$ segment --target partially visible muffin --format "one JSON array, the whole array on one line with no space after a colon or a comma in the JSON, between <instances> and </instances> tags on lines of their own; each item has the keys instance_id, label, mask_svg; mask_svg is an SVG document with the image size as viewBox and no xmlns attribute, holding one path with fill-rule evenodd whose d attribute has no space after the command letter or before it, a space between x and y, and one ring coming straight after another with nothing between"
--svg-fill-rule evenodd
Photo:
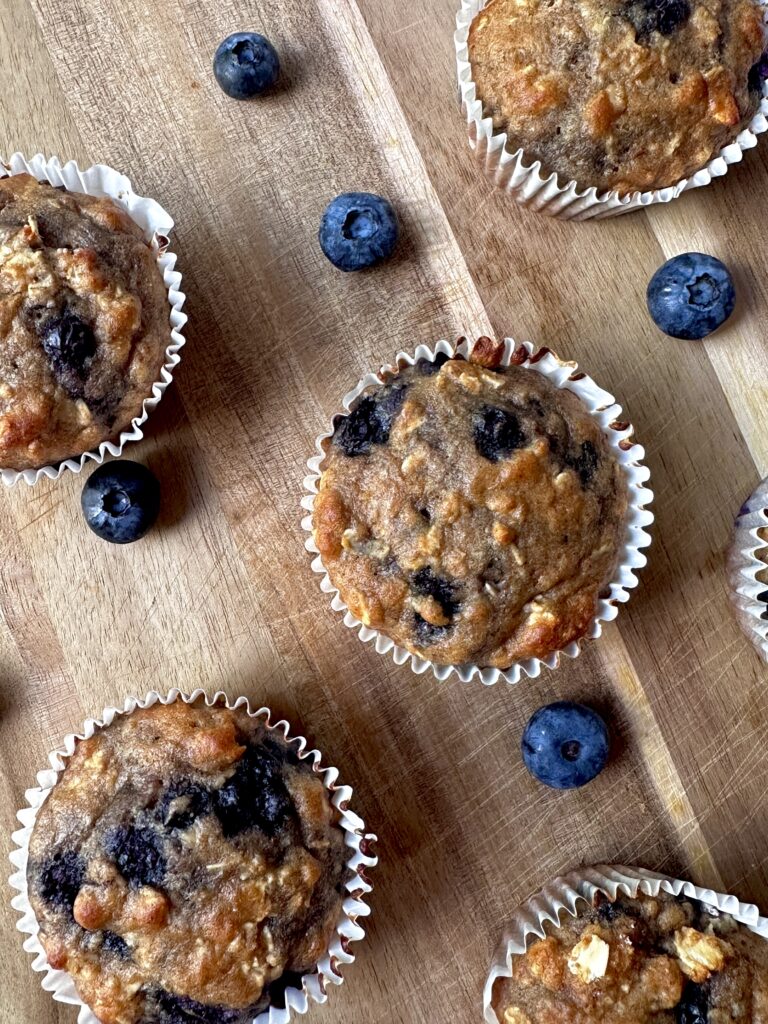
<instances>
[{"instance_id":1,"label":"partially visible muffin","mask_svg":"<svg viewBox=\"0 0 768 1024\"><path fill-rule=\"evenodd\" d=\"M313 534L324 568L353 615L408 650L437 664L473 664L504 669L523 658L542 658L585 635L614 572L625 535L628 494L626 476L598 422L572 392L558 388L535 370L497 365L502 346L482 338L470 359L441 357L405 368L359 399L348 416L339 417L326 448L312 519Z\"/></svg>"},{"instance_id":2,"label":"partially visible muffin","mask_svg":"<svg viewBox=\"0 0 768 1024\"><path fill-rule=\"evenodd\" d=\"M475 17L469 31L469 57L477 96L496 131L508 133L508 150L523 149L527 163L541 161L543 174L557 173L562 186L573 179L580 186L626 193L670 186L700 170L746 127L758 109L762 87L760 60L766 45L761 8L755 0L492 0Z\"/></svg>"},{"instance_id":3,"label":"partially visible muffin","mask_svg":"<svg viewBox=\"0 0 768 1024\"><path fill-rule=\"evenodd\" d=\"M24 173L0 179L0 467L19 470L53 464L96 448L103 441L117 438L141 409L160 373L170 333L168 297L156 257L137 225L107 197L99 198L57 189Z\"/></svg>"},{"instance_id":4,"label":"partially visible muffin","mask_svg":"<svg viewBox=\"0 0 768 1024\"><path fill-rule=\"evenodd\" d=\"M301 987L301 978L323 957L340 916L347 869L343 829L320 776L281 737L244 711L177 701L124 715L79 744L38 815L30 843L27 875L30 900L40 927L40 940L52 967L70 972L81 998L105 1024L245 1024L270 1004L283 1005L285 987Z\"/></svg>"},{"instance_id":5,"label":"partially visible muffin","mask_svg":"<svg viewBox=\"0 0 768 1024\"><path fill-rule=\"evenodd\" d=\"M768 942L725 914L717 916L700 903L661 893L657 898L640 894L636 899L620 896L614 902L601 895L594 909L582 903L576 919L565 914L562 926L549 930L546 938L530 945L525 954L513 957L513 977L498 979L493 990L493 1008L501 1024L742 1024L768 1024Z\"/></svg>"}]
</instances>

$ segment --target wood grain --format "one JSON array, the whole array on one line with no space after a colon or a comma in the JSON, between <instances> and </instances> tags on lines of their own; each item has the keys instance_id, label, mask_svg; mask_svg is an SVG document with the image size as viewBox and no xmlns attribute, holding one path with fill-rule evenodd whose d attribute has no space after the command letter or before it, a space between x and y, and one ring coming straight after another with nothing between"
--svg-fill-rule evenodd
<instances>
[{"instance_id":1,"label":"wood grain","mask_svg":"<svg viewBox=\"0 0 768 1024\"><path fill-rule=\"evenodd\" d=\"M0 151L43 152L116 166L173 212L190 318L182 367L140 447L131 450L160 474L166 497L161 528L126 550L106 547L83 527L76 476L0 494L0 855L7 856L14 813L50 749L88 714L150 687L222 688L274 707L314 741L356 789L355 804L380 839L370 933L345 983L313 1017L343 1024L480 1020L481 985L506 914L549 877L580 863L614 859L689 876L768 906L767 673L730 615L723 562L734 513L768 466L767 361L763 210L768 200L768 146L760 146L723 180L672 205L601 224L559 224L526 212L490 189L471 161L456 100L452 43L455 0L225 0L213 5L181 0L0 0ZM650 563L628 608L580 659L511 690L416 677L362 645L329 610L302 548L299 501L305 460L338 399L365 370L422 341L485 332L531 339L579 362L625 406L649 455L657 517ZM534 708L555 697L585 699L607 713L617 739L608 771L584 791L557 795L534 784L519 762L519 733ZM646 282L665 257L694 247L713 252L736 269L740 310L727 329L705 344L671 342L654 330L643 307ZM368 275L340 275L323 259L316 242L317 223L329 197L352 187L390 195L402 216L405 237L395 261ZM267 33L286 59L285 85L268 100L240 105L220 93L209 69L214 48L227 33L250 26ZM44 994L20 946L7 890L0 907L0 1023L73 1024L76 1014Z\"/></svg>"}]
</instances>

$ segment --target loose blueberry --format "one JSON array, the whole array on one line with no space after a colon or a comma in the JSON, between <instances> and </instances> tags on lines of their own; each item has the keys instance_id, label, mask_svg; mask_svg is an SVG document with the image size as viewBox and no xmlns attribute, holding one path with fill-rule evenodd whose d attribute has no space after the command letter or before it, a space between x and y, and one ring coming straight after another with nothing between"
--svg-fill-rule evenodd
<instances>
[{"instance_id":1,"label":"loose blueberry","mask_svg":"<svg viewBox=\"0 0 768 1024\"><path fill-rule=\"evenodd\" d=\"M160 508L160 488L157 479L146 467L128 460L119 460L99 466L85 483L81 497L81 505L87 524L99 537L112 543L121 544L131 543L143 537L155 522Z\"/></svg>"},{"instance_id":2,"label":"loose blueberry","mask_svg":"<svg viewBox=\"0 0 768 1024\"><path fill-rule=\"evenodd\" d=\"M512 412L493 406L484 406L476 416L473 429L475 445L479 453L487 459L494 462L509 455L515 450L525 445L526 440L518 419Z\"/></svg>"},{"instance_id":3,"label":"loose blueberry","mask_svg":"<svg viewBox=\"0 0 768 1024\"><path fill-rule=\"evenodd\" d=\"M261 34L249 32L241 32L230 35L220 44L215 53L213 66L216 79L223 91L232 98L240 100L248 99L263 93L274 85L279 75L280 65L278 54L270 42Z\"/></svg>"},{"instance_id":4,"label":"loose blueberry","mask_svg":"<svg viewBox=\"0 0 768 1024\"><path fill-rule=\"evenodd\" d=\"M404 400L407 386L402 384L396 384L384 388L376 394L363 398L348 416L343 417L336 428L333 440L349 458L369 453L374 445L382 445L388 442L392 424Z\"/></svg>"},{"instance_id":5,"label":"loose blueberry","mask_svg":"<svg viewBox=\"0 0 768 1024\"><path fill-rule=\"evenodd\" d=\"M727 268L721 261L709 255L693 252L674 257L661 266L652 277L647 290L647 304L650 315L661 331L673 337L688 340L705 338L719 328L732 314L735 303L735 293L733 281Z\"/></svg>"},{"instance_id":6,"label":"loose blueberry","mask_svg":"<svg viewBox=\"0 0 768 1024\"><path fill-rule=\"evenodd\" d=\"M708 1024L709 1014L709 1000L706 988L693 982L689 981L684 988L681 1000L676 1009L676 1024Z\"/></svg>"},{"instance_id":7,"label":"loose blueberry","mask_svg":"<svg viewBox=\"0 0 768 1024\"><path fill-rule=\"evenodd\" d=\"M214 794L214 809L226 837L232 837L256 827L271 837L290 814L292 803L282 778L280 757L264 745L249 746L238 763L233 775L222 788Z\"/></svg>"},{"instance_id":8,"label":"loose blueberry","mask_svg":"<svg viewBox=\"0 0 768 1024\"><path fill-rule=\"evenodd\" d=\"M188 781L173 782L164 792L157 806L156 815L159 821L168 829L174 831L185 831L200 817L210 812L212 799L210 791L198 784Z\"/></svg>"},{"instance_id":9,"label":"loose blueberry","mask_svg":"<svg viewBox=\"0 0 768 1024\"><path fill-rule=\"evenodd\" d=\"M116 933L105 929L102 936L102 944L104 949L121 959L126 960L131 959L131 952L130 948L124 939Z\"/></svg>"},{"instance_id":10,"label":"loose blueberry","mask_svg":"<svg viewBox=\"0 0 768 1024\"><path fill-rule=\"evenodd\" d=\"M104 847L105 853L113 860L122 876L134 887L149 886L160 887L164 880L166 868L166 860L160 837L150 828L132 825L113 828L105 836Z\"/></svg>"},{"instance_id":11,"label":"loose blueberry","mask_svg":"<svg viewBox=\"0 0 768 1024\"><path fill-rule=\"evenodd\" d=\"M74 851L64 851L57 853L43 864L40 874L40 892L43 899L50 905L71 911L85 876L85 865L81 857Z\"/></svg>"},{"instance_id":12,"label":"loose blueberry","mask_svg":"<svg viewBox=\"0 0 768 1024\"><path fill-rule=\"evenodd\" d=\"M691 9L688 0L629 0L623 11L625 17L632 23L636 33L636 41L645 43L655 31L667 37L689 20Z\"/></svg>"},{"instance_id":13,"label":"loose blueberry","mask_svg":"<svg viewBox=\"0 0 768 1024\"><path fill-rule=\"evenodd\" d=\"M399 232L397 219L392 205L384 198L372 193L343 193L333 199L324 212L319 231L319 242L325 256L339 269L346 272L355 271L371 267L389 258L395 247Z\"/></svg>"},{"instance_id":14,"label":"loose blueberry","mask_svg":"<svg viewBox=\"0 0 768 1024\"><path fill-rule=\"evenodd\" d=\"M530 773L539 781L553 789L566 789L580 787L595 778L607 764L609 750L609 737L605 722L595 711L583 705L560 700L537 710L527 724L522 739L523 760Z\"/></svg>"},{"instance_id":15,"label":"loose blueberry","mask_svg":"<svg viewBox=\"0 0 768 1024\"><path fill-rule=\"evenodd\" d=\"M96 341L91 327L77 315L67 310L62 316L47 320L40 326L40 341L56 378L69 395L76 398L82 397L84 390L84 383L93 356L96 350Z\"/></svg>"}]
</instances>

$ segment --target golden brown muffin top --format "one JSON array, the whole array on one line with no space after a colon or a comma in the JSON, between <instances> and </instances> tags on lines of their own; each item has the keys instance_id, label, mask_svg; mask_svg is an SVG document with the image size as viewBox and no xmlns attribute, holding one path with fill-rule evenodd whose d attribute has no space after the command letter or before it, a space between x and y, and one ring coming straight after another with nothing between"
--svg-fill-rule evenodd
<instances>
[{"instance_id":1,"label":"golden brown muffin top","mask_svg":"<svg viewBox=\"0 0 768 1024\"><path fill-rule=\"evenodd\" d=\"M56 189L25 174L0 179L0 467L19 470L54 463L96 448L102 441L116 438L138 414L159 375L170 333L169 312L165 285L154 254L137 225L108 198L97 198Z\"/></svg>"},{"instance_id":2,"label":"golden brown muffin top","mask_svg":"<svg viewBox=\"0 0 768 1024\"><path fill-rule=\"evenodd\" d=\"M671 186L699 170L746 127L758 108L762 82L756 66L765 47L762 11L756 0L492 0L475 18L469 31L469 56L478 98L497 131L507 131L509 150L524 149L526 163L541 161L543 174L557 172L561 186L574 179L580 186L623 193Z\"/></svg>"},{"instance_id":3,"label":"golden brown muffin top","mask_svg":"<svg viewBox=\"0 0 768 1024\"><path fill-rule=\"evenodd\" d=\"M350 415L338 419L333 437L327 444L313 515L313 534L325 569L353 614L410 651L441 665L469 663L502 668L524 658L543 657L584 635L597 609L598 596L612 577L625 531L627 488L625 475L600 427L574 394L558 388L537 372L515 366L493 369L457 358L410 366L358 401Z\"/></svg>"},{"instance_id":4,"label":"golden brown muffin top","mask_svg":"<svg viewBox=\"0 0 768 1024\"><path fill-rule=\"evenodd\" d=\"M513 978L500 978L494 986L493 1007L501 1024L768 1024L768 942L726 915L715 916L698 902L661 894L657 898L641 895L635 899L619 896L614 903L601 896L595 909L583 903L576 919L566 915L561 927L552 929L545 939L533 943L524 955L513 957Z\"/></svg>"},{"instance_id":5,"label":"golden brown muffin top","mask_svg":"<svg viewBox=\"0 0 768 1024\"><path fill-rule=\"evenodd\" d=\"M244 710L177 702L123 715L79 745L38 815L30 843L28 877L30 899L40 926L40 938L51 966L71 973L81 997L105 1024L246 1024L271 1001L280 1001L286 985L300 987L299 975L312 970L325 952L341 912L346 857L343 831L320 776L278 735Z\"/></svg>"}]
</instances>

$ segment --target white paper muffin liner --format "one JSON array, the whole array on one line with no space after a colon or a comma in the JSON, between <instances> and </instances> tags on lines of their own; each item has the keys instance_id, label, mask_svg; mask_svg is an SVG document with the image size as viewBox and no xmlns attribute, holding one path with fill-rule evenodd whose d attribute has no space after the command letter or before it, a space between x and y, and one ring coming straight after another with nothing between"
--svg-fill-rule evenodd
<instances>
[{"instance_id":1,"label":"white paper muffin liner","mask_svg":"<svg viewBox=\"0 0 768 1024\"><path fill-rule=\"evenodd\" d=\"M339 772L335 767L321 767L319 750L308 749L306 738L289 735L289 723L283 720L272 723L270 710L263 707L254 712L244 695L231 702L221 690L210 697L200 688L187 695L174 688L166 696L151 690L144 698L128 697L121 708L107 707L99 719L87 719L79 733L66 736L60 748L49 755L51 769L41 771L37 777L38 786L25 792L27 805L16 814L23 827L11 836L17 847L9 856L15 871L10 878L10 885L19 892L10 905L21 915L16 927L27 936L23 944L24 951L34 954L33 970L44 974L40 984L59 1002L80 1006L77 1024L99 1024L98 1019L78 995L72 978L67 972L51 968L38 937L39 927L28 896L27 869L29 843L38 812L76 748L77 742L90 737L101 728L110 725L117 715L128 714L137 709L172 703L179 699L189 704L203 698L207 706L224 705L230 709L244 707L250 716L263 719L268 729L278 732L287 740L301 759L310 761L329 793L331 801L341 814L340 825L345 833L345 843L349 850L347 892L333 939L326 953L316 966L317 971L304 975L302 989L288 988L285 993L285 1008L270 1007L255 1018L253 1024L288 1024L292 1012L304 1015L312 1002L323 1003L327 1000L327 986L342 984L341 966L353 963L355 958L349 951L349 943L363 939L365 932L359 920L371 914L364 900L373 889L365 873L378 863L370 848L377 836L366 833L364 821L348 807L354 791L338 782Z\"/></svg>"},{"instance_id":2,"label":"white paper muffin liner","mask_svg":"<svg viewBox=\"0 0 768 1024\"><path fill-rule=\"evenodd\" d=\"M764 480L747 500L736 521L733 539L728 559L730 594L740 626L754 645L763 660L768 661L768 621L762 616L768 613L768 603L756 600L761 593L768 591L768 480Z\"/></svg>"},{"instance_id":3,"label":"white paper muffin liner","mask_svg":"<svg viewBox=\"0 0 768 1024\"><path fill-rule=\"evenodd\" d=\"M644 449L632 439L633 427L621 419L622 410L611 395L602 389L573 362L563 361L547 348L535 350L530 341L517 345L512 338L504 338L502 367L514 363L546 377L556 386L574 392L598 421L627 477L629 497L625 538L614 577L609 586L609 596L599 599L597 612L583 638L542 659L532 658L520 661L503 670L470 663L461 665L438 665L400 647L382 633L365 625L351 613L325 570L312 534L312 512L321 474L321 465L325 456L324 445L333 435L333 425L316 439L317 454L308 460L309 475L304 480L305 495L300 503L309 514L302 519L302 527L309 534L304 547L314 556L311 569L321 576L320 589L331 596L332 610L344 613L344 624L357 632L361 640L372 643L379 654L391 654L397 666L408 662L417 675L430 669L441 682L455 672L464 683L478 677L486 686L500 682L517 683L523 675L536 678L544 667L555 668L563 655L573 658L579 654L584 641L600 637L603 623L617 618L619 604L626 602L637 583L636 570L645 566L647 560L641 549L648 547L652 539L647 531L654 518L646 506L652 502L653 494L647 485L651 473L642 463ZM433 361L438 354L469 356L477 344L463 338L455 345L441 339L432 349L420 344L413 354L398 352L394 365L383 365L378 373L368 372L342 400L343 412L349 412L356 399L368 388L378 385L387 377L423 359Z\"/></svg>"},{"instance_id":4,"label":"white paper muffin liner","mask_svg":"<svg viewBox=\"0 0 768 1024\"><path fill-rule=\"evenodd\" d=\"M19 471L0 468L0 478L5 486L10 486L22 480L30 486L45 476L55 480L67 469L78 474L89 460L101 464L107 455L120 456L128 442L141 440L144 435L142 427L164 394L180 361L179 353L185 342L181 331L188 319L182 309L186 296L181 290L181 274L175 270L177 256L169 250L169 236L174 223L171 217L155 200L137 195L128 177L106 165L94 165L82 171L74 160L62 165L58 157L47 158L40 154L28 159L16 152L8 162L0 162L0 177L27 173L54 186L97 197L108 196L143 230L145 239L155 251L167 290L169 306L169 341L159 379L152 385L151 392L143 401L141 412L131 421L130 428L121 432L117 440L104 441L95 449L53 465Z\"/></svg>"},{"instance_id":5,"label":"white paper muffin liner","mask_svg":"<svg viewBox=\"0 0 768 1024\"><path fill-rule=\"evenodd\" d=\"M726 174L730 165L741 161L744 151L757 145L757 136L768 129L768 82L764 82L760 105L749 125L700 170L691 176L665 188L621 195L616 190L599 193L595 187L580 189L576 181L561 184L556 173L544 177L540 161L528 162L523 149L511 150L506 132L495 131L490 117L484 116L482 104L477 95L468 53L468 36L472 20L487 4L489 0L462 0L454 37L461 106L467 121L470 144L480 165L493 183L529 209L562 219L583 220L614 216L653 205L672 201L688 190L707 185L715 178ZM768 23L768 0L760 0L763 9L764 19Z\"/></svg>"},{"instance_id":6,"label":"white paper muffin liner","mask_svg":"<svg viewBox=\"0 0 768 1024\"><path fill-rule=\"evenodd\" d=\"M768 938L768 918L762 917L756 905L742 903L734 896L698 887L689 882L635 867L599 865L576 870L553 880L520 907L507 927L494 959L483 993L483 1013L486 1024L502 1024L492 1005L494 985L498 979L512 977L515 956L524 953L532 942L546 937L545 925L557 927L570 916L576 916L583 901L593 905L596 894L601 893L613 900L619 894L634 898L639 892L654 897L661 892L684 896L704 904L713 914L726 913L758 935Z\"/></svg>"}]
</instances>

